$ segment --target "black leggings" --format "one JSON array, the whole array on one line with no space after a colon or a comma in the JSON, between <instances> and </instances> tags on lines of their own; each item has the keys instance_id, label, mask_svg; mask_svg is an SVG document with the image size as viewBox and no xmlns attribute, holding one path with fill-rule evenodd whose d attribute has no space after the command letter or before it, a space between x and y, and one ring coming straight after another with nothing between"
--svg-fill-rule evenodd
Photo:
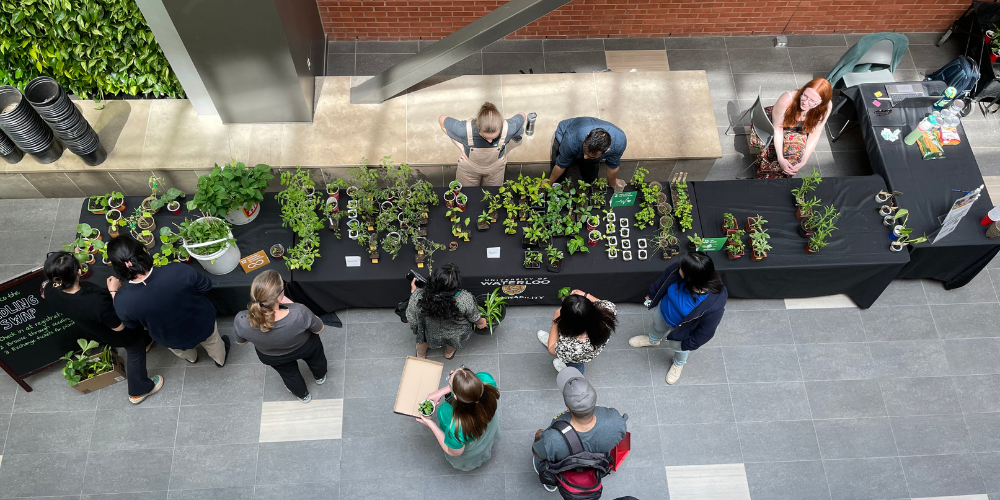
<instances>
[{"instance_id":1,"label":"black leggings","mask_svg":"<svg viewBox=\"0 0 1000 500\"><path fill-rule=\"evenodd\" d=\"M291 353L279 356L272 356L264 354L257 350L257 354L261 362L271 367L278 372L287 388L298 398L304 398L308 393L305 381L299 369L298 360L304 360L315 378L319 379L325 377L327 373L327 361L322 342L317 334L311 334L308 341L303 345Z\"/></svg>"},{"instance_id":2,"label":"black leggings","mask_svg":"<svg viewBox=\"0 0 1000 500\"><path fill-rule=\"evenodd\" d=\"M599 169L600 159L584 159L581 157L574 160L574 162L567 168L556 182L562 182L571 167L575 166L579 168L581 178L584 182L593 183L599 175ZM550 155L550 170L555 167L557 158L559 153L560 141L553 139L552 149Z\"/></svg>"},{"instance_id":3,"label":"black leggings","mask_svg":"<svg viewBox=\"0 0 1000 500\"><path fill-rule=\"evenodd\" d=\"M153 389L155 385L148 375L146 364L146 347L152 340L146 331L143 330L141 335L135 335L130 343L118 347L123 347L126 351L126 376L129 396L141 396L149 393Z\"/></svg>"}]
</instances>

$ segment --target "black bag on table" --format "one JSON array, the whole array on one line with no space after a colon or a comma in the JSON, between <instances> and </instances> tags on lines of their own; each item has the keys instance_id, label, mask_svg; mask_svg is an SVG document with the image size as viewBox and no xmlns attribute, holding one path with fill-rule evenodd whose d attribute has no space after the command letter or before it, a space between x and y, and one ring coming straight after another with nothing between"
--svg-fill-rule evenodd
<instances>
[{"instance_id":1,"label":"black bag on table","mask_svg":"<svg viewBox=\"0 0 1000 500\"><path fill-rule=\"evenodd\" d=\"M595 500L600 499L603 492L602 478L611 472L611 463L607 454L589 452L584 450L578 434L567 421L557 420L550 427L560 432L567 444L571 454L559 462L552 463L546 460L541 461L538 472L540 481L544 484L557 487L559 492L564 500Z\"/></svg>"}]
</instances>

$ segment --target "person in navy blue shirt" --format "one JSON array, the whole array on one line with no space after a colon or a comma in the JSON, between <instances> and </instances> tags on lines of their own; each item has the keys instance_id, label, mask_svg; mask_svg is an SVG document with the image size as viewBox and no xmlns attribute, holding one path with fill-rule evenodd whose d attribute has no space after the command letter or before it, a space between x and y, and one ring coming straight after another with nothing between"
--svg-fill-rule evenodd
<instances>
[{"instance_id":1,"label":"person in navy blue shirt","mask_svg":"<svg viewBox=\"0 0 1000 500\"><path fill-rule=\"evenodd\" d=\"M690 353L712 339L723 316L728 294L709 256L701 251L685 254L680 263L668 267L657 281L650 286L645 304L652 312L652 329L648 334L632 337L628 343L635 348L658 346L666 336L669 347L674 351L673 362L666 376L666 383L671 385L677 382Z\"/></svg>"},{"instance_id":2,"label":"person in navy blue shirt","mask_svg":"<svg viewBox=\"0 0 1000 500\"><path fill-rule=\"evenodd\" d=\"M549 183L559 182L570 167L577 166L583 181L591 183L598 177L600 160L606 161L608 185L614 187L616 192L621 192L625 185L625 181L616 179L622 156L627 146L626 135L621 129L609 122L590 117L577 117L561 121L557 127L552 146L550 163L551 169Z\"/></svg>"}]
</instances>

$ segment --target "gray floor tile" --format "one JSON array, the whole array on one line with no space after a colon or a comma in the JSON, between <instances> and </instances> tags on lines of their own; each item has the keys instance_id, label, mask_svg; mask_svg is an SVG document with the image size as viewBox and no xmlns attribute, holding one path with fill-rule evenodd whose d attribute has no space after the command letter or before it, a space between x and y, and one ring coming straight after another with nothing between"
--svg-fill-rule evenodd
<instances>
[{"instance_id":1,"label":"gray floor tile","mask_svg":"<svg viewBox=\"0 0 1000 500\"><path fill-rule=\"evenodd\" d=\"M21 231L37 229L51 230L59 213L59 199L8 199L0 201L0 227L5 231ZM79 215L80 206L77 205L77 215ZM70 229L76 228L74 224Z\"/></svg>"},{"instance_id":2,"label":"gray floor tile","mask_svg":"<svg viewBox=\"0 0 1000 500\"><path fill-rule=\"evenodd\" d=\"M997 296L992 285L989 273L981 272L967 284L963 287L951 290L945 290L940 282L928 281L923 282L925 293L930 304L957 304L980 303L986 302L990 303L997 302Z\"/></svg>"},{"instance_id":3,"label":"gray floor tile","mask_svg":"<svg viewBox=\"0 0 1000 500\"><path fill-rule=\"evenodd\" d=\"M141 408L179 406L181 398L185 367L151 368L147 362L148 375L161 375L164 380L164 386L154 395L149 397L141 403ZM127 384L123 382L102 389L96 394L99 396L98 409L105 410L122 410L136 408L128 399ZM156 346L151 352L156 352L157 350L166 351L163 347ZM171 354L171 357L177 358Z\"/></svg>"},{"instance_id":4,"label":"gray floor tile","mask_svg":"<svg viewBox=\"0 0 1000 500\"><path fill-rule=\"evenodd\" d=\"M160 368L184 368L191 365L168 350L160 345L155 345L147 354L147 369L152 370Z\"/></svg>"},{"instance_id":5,"label":"gray floor tile","mask_svg":"<svg viewBox=\"0 0 1000 500\"><path fill-rule=\"evenodd\" d=\"M499 40L492 43L483 49L484 53L494 52L495 53L522 52L543 52L543 40Z\"/></svg>"},{"instance_id":6,"label":"gray floor tile","mask_svg":"<svg viewBox=\"0 0 1000 500\"><path fill-rule=\"evenodd\" d=\"M327 57L326 76L353 76L355 73L355 67L356 57L354 53L345 54L341 53L329 53Z\"/></svg>"},{"instance_id":7,"label":"gray floor tile","mask_svg":"<svg viewBox=\"0 0 1000 500\"><path fill-rule=\"evenodd\" d=\"M418 41L414 40L408 41L360 41L356 42L356 52L360 54L367 53L415 53L419 51Z\"/></svg>"},{"instance_id":8,"label":"gray floor tile","mask_svg":"<svg viewBox=\"0 0 1000 500\"><path fill-rule=\"evenodd\" d=\"M794 91L797 87L793 73L737 73L733 76L739 100L747 100L752 103L760 92L764 106L771 106L784 92Z\"/></svg>"},{"instance_id":9,"label":"gray floor tile","mask_svg":"<svg viewBox=\"0 0 1000 500\"><path fill-rule=\"evenodd\" d=\"M410 53L373 53L371 54L361 53L356 54L355 73L356 76L363 76L376 75L389 68L405 60L414 54Z\"/></svg>"},{"instance_id":10,"label":"gray floor tile","mask_svg":"<svg viewBox=\"0 0 1000 500\"><path fill-rule=\"evenodd\" d=\"M47 250L50 251L57 251L64 250L63 244L72 242L76 239L77 233L75 230L54 230L52 233ZM96 258L100 259L100 255Z\"/></svg>"},{"instance_id":11,"label":"gray floor tile","mask_svg":"<svg viewBox=\"0 0 1000 500\"><path fill-rule=\"evenodd\" d=\"M959 455L944 455L905 457L900 458L907 482L910 494L913 498L978 494L986 493L982 479L979 474L976 456L972 454L961 454Z\"/></svg>"},{"instance_id":12,"label":"gray floor tile","mask_svg":"<svg viewBox=\"0 0 1000 500\"><path fill-rule=\"evenodd\" d=\"M661 425L659 428L663 459L663 464L669 466L718 464L723 463L739 463L744 461L739 436L736 425L732 423L715 423L711 424L691 424Z\"/></svg>"},{"instance_id":13,"label":"gray floor tile","mask_svg":"<svg viewBox=\"0 0 1000 500\"><path fill-rule=\"evenodd\" d=\"M547 500L553 498L551 493L547 492L538 481L538 475L534 472L526 472L528 473L505 474L504 478L505 498L510 499L539 500Z\"/></svg>"},{"instance_id":14,"label":"gray floor tile","mask_svg":"<svg viewBox=\"0 0 1000 500\"><path fill-rule=\"evenodd\" d=\"M889 457L896 456L897 452L892 429L888 418L884 417L874 418L819 420L814 420L818 441L824 459L845 459L856 458Z\"/></svg>"},{"instance_id":15,"label":"gray floor tile","mask_svg":"<svg viewBox=\"0 0 1000 500\"><path fill-rule=\"evenodd\" d=\"M254 487L234 487L232 488L221 488L199 489L180 490L174 489L168 493L168 500L250 500L254 498Z\"/></svg>"},{"instance_id":16,"label":"gray floor tile","mask_svg":"<svg viewBox=\"0 0 1000 500\"><path fill-rule=\"evenodd\" d=\"M819 460L821 456L812 420L802 420L798 421L762 422L744 422L738 424L740 441L743 452L745 462L761 462L807 460Z\"/></svg>"},{"instance_id":17,"label":"gray floor tile","mask_svg":"<svg viewBox=\"0 0 1000 500\"><path fill-rule=\"evenodd\" d=\"M749 311L772 310L786 310L784 299L747 299L731 298L727 300L726 311Z\"/></svg>"},{"instance_id":18,"label":"gray floor tile","mask_svg":"<svg viewBox=\"0 0 1000 500\"><path fill-rule=\"evenodd\" d=\"M8 413L0 413L0 438L1 442L5 442L7 436L12 414Z\"/></svg>"},{"instance_id":19,"label":"gray floor tile","mask_svg":"<svg viewBox=\"0 0 1000 500\"><path fill-rule=\"evenodd\" d=\"M668 41L667 57L671 71L700 70L704 70L709 73L731 73L731 70L726 49L686 50L677 50L669 48L669 43Z\"/></svg>"},{"instance_id":20,"label":"gray floor tile","mask_svg":"<svg viewBox=\"0 0 1000 500\"><path fill-rule=\"evenodd\" d=\"M230 404L208 404L196 406L181 406L177 422L176 446L201 446L257 443L260 427L261 401Z\"/></svg>"},{"instance_id":21,"label":"gray floor tile","mask_svg":"<svg viewBox=\"0 0 1000 500\"><path fill-rule=\"evenodd\" d=\"M795 345L776 345L767 346L724 347L723 351L728 379L732 383L769 382L798 381L802 380L802 374L800 370Z\"/></svg>"},{"instance_id":22,"label":"gray floor tile","mask_svg":"<svg viewBox=\"0 0 1000 500\"><path fill-rule=\"evenodd\" d=\"M751 175L749 168L754 159L738 154L726 154L715 161L705 180L730 180Z\"/></svg>"},{"instance_id":23,"label":"gray floor tile","mask_svg":"<svg viewBox=\"0 0 1000 500\"><path fill-rule=\"evenodd\" d=\"M586 364L586 377L595 388L638 387L651 385L648 356L650 349L633 349L631 350L604 350L597 358ZM554 388L555 384L550 379L543 379L544 385L542 389ZM501 363L507 364L509 362L501 355Z\"/></svg>"},{"instance_id":24,"label":"gray floor tile","mask_svg":"<svg viewBox=\"0 0 1000 500\"><path fill-rule=\"evenodd\" d=\"M926 340L925 341L885 342L871 342L869 346L875 366L877 376L890 378L905 377L916 377L932 375L946 375L950 373L942 356L943 348L943 341Z\"/></svg>"},{"instance_id":25,"label":"gray floor tile","mask_svg":"<svg viewBox=\"0 0 1000 500\"><path fill-rule=\"evenodd\" d=\"M329 41L327 45L328 47L327 53L345 53L352 54L356 52L356 41Z\"/></svg>"},{"instance_id":26,"label":"gray floor tile","mask_svg":"<svg viewBox=\"0 0 1000 500\"><path fill-rule=\"evenodd\" d=\"M649 314L623 314L619 309L618 322L615 330L604 349L607 350L623 350L636 351L628 343L629 339L634 336L647 334L651 330ZM665 344L659 348L666 349Z\"/></svg>"},{"instance_id":27,"label":"gray floor tile","mask_svg":"<svg viewBox=\"0 0 1000 500\"><path fill-rule=\"evenodd\" d=\"M989 337L1000 337L1000 304L985 303L987 304L969 304L935 305L930 307L939 336L943 339Z\"/></svg>"},{"instance_id":28,"label":"gray floor tile","mask_svg":"<svg viewBox=\"0 0 1000 500\"><path fill-rule=\"evenodd\" d=\"M679 386L709 384L723 384L727 382L726 364L721 348L705 347L704 346L689 355L688 361L684 366L681 379L675 384ZM673 363L673 353L668 349L654 349L649 352L649 359L653 386L664 384L667 371Z\"/></svg>"},{"instance_id":29,"label":"gray floor tile","mask_svg":"<svg viewBox=\"0 0 1000 500\"><path fill-rule=\"evenodd\" d=\"M447 495L456 498L473 498L487 500L501 500L505 498L504 484L505 480L504 475L465 475L461 476L455 475L434 477L433 481L424 482L425 498L435 498L441 496L444 491Z\"/></svg>"},{"instance_id":30,"label":"gray floor tile","mask_svg":"<svg viewBox=\"0 0 1000 500\"><path fill-rule=\"evenodd\" d=\"M83 494L101 493L117 493L167 490L170 479L172 450L165 449L143 450L92 452L88 454L86 475L83 485Z\"/></svg>"},{"instance_id":31,"label":"gray floor tile","mask_svg":"<svg viewBox=\"0 0 1000 500\"><path fill-rule=\"evenodd\" d=\"M897 446L900 456L954 454L965 453L971 451L968 433L963 416L959 415L933 415L925 416L891 417L891 422Z\"/></svg>"},{"instance_id":32,"label":"gray floor tile","mask_svg":"<svg viewBox=\"0 0 1000 500\"><path fill-rule=\"evenodd\" d=\"M632 425L631 420L628 426L628 430L631 434L631 451L627 458L629 468L663 467L664 463L659 428L655 425L642 426Z\"/></svg>"},{"instance_id":33,"label":"gray floor tile","mask_svg":"<svg viewBox=\"0 0 1000 500\"><path fill-rule=\"evenodd\" d=\"M609 39L604 39L604 49L609 51L632 50L665 50L664 38L611 38Z\"/></svg>"},{"instance_id":34,"label":"gray floor tile","mask_svg":"<svg viewBox=\"0 0 1000 500\"><path fill-rule=\"evenodd\" d=\"M873 307L867 310L860 311L866 334L870 341L897 341L934 339L938 338L929 306L894 306L892 307Z\"/></svg>"},{"instance_id":35,"label":"gray floor tile","mask_svg":"<svg viewBox=\"0 0 1000 500\"><path fill-rule=\"evenodd\" d=\"M54 496L78 494L84 480L87 452L77 452L75 453L60 453L5 456L0 471L0 498L9 498L39 496Z\"/></svg>"},{"instance_id":36,"label":"gray floor tile","mask_svg":"<svg viewBox=\"0 0 1000 500\"><path fill-rule=\"evenodd\" d=\"M1000 175L1000 148L990 147L977 147L973 149L973 153L980 168L981 175L986 176L993 176ZM974 111L970 116L981 117L978 111ZM971 126L970 120L965 123L966 127Z\"/></svg>"},{"instance_id":37,"label":"gray floor tile","mask_svg":"<svg viewBox=\"0 0 1000 500\"><path fill-rule=\"evenodd\" d=\"M541 353L504 354L500 354L500 376L503 380L503 390L538 390L555 389L554 379L556 372L552 364L554 357L547 353ZM540 342L537 346L542 349Z\"/></svg>"},{"instance_id":38,"label":"gray floor tile","mask_svg":"<svg viewBox=\"0 0 1000 500\"><path fill-rule=\"evenodd\" d=\"M577 52L552 52L544 51L545 72L550 74L557 73L586 73L599 72L607 69L605 52L601 51Z\"/></svg>"},{"instance_id":39,"label":"gray floor tile","mask_svg":"<svg viewBox=\"0 0 1000 500\"><path fill-rule=\"evenodd\" d=\"M780 382L774 383L735 384L730 385L733 406L737 422L758 421L793 420L812 419L804 383L800 382Z\"/></svg>"},{"instance_id":40,"label":"gray floor tile","mask_svg":"<svg viewBox=\"0 0 1000 500\"><path fill-rule=\"evenodd\" d=\"M260 443L257 461L257 484L291 484L309 482L328 483L340 480L341 440L320 440L314 441L271 443Z\"/></svg>"},{"instance_id":41,"label":"gray floor tile","mask_svg":"<svg viewBox=\"0 0 1000 500\"><path fill-rule=\"evenodd\" d=\"M866 341L858 309L854 308L846 308L842 309L804 309L787 311L792 333L797 344L825 342L862 342Z\"/></svg>"},{"instance_id":42,"label":"gray floor tile","mask_svg":"<svg viewBox=\"0 0 1000 500\"><path fill-rule=\"evenodd\" d=\"M82 500L168 500L168 491L156 491L154 492L143 492L121 493L98 494L88 495L83 495L79 497L71 497L74 498L79 498Z\"/></svg>"},{"instance_id":43,"label":"gray floor tile","mask_svg":"<svg viewBox=\"0 0 1000 500\"><path fill-rule=\"evenodd\" d=\"M329 361L328 355L329 366L325 384L321 385L316 384L312 375L304 362L299 362L299 367L307 386L307 390L314 399L339 399L344 397L345 366L343 361ZM287 390L282 379L275 370L269 368L265 369L263 399L267 402L280 401L292 401L296 398Z\"/></svg>"},{"instance_id":44,"label":"gray floor tile","mask_svg":"<svg viewBox=\"0 0 1000 500\"><path fill-rule=\"evenodd\" d=\"M909 497L907 486L901 465L897 457L879 458L840 460L824 460L823 464L830 489L832 500L872 500L905 498Z\"/></svg>"},{"instance_id":45,"label":"gray floor tile","mask_svg":"<svg viewBox=\"0 0 1000 500\"><path fill-rule=\"evenodd\" d=\"M545 39L543 42L543 52L574 52L601 51L605 51L604 40L599 38L593 38L589 39Z\"/></svg>"},{"instance_id":46,"label":"gray floor tile","mask_svg":"<svg viewBox=\"0 0 1000 500\"><path fill-rule=\"evenodd\" d=\"M742 346L788 344L793 344L787 312L783 310L763 310L761 311L731 311L724 315L713 341L713 346Z\"/></svg>"},{"instance_id":47,"label":"gray floor tile","mask_svg":"<svg viewBox=\"0 0 1000 500\"><path fill-rule=\"evenodd\" d=\"M509 430L517 430L546 428L556 416L564 412L566 407L561 394L557 389L542 391L509 391L501 393L501 399L506 399L503 404L503 410L501 414L501 428L505 433ZM603 405L599 399L598 404Z\"/></svg>"},{"instance_id":48,"label":"gray floor tile","mask_svg":"<svg viewBox=\"0 0 1000 500\"><path fill-rule=\"evenodd\" d=\"M360 397L374 397L381 396L395 398L405 359L399 358L386 359L358 360L346 359L345 397L349 398Z\"/></svg>"},{"instance_id":49,"label":"gray floor tile","mask_svg":"<svg viewBox=\"0 0 1000 500\"><path fill-rule=\"evenodd\" d=\"M837 344L804 344L796 346L799 363L805 380L857 380L874 378L875 374L874 367L867 344L861 343L839 343Z\"/></svg>"},{"instance_id":50,"label":"gray floor tile","mask_svg":"<svg viewBox=\"0 0 1000 500\"><path fill-rule=\"evenodd\" d=\"M44 254L36 249L48 249L50 246L52 230L22 230L20 231L0 231L0 255L3 255L5 264L34 265L40 265L44 263L45 258Z\"/></svg>"},{"instance_id":51,"label":"gray floor tile","mask_svg":"<svg viewBox=\"0 0 1000 500\"><path fill-rule=\"evenodd\" d=\"M877 380L862 380L850 381L825 381L805 382L813 418L819 419L838 418L855 418L884 416L886 412Z\"/></svg>"},{"instance_id":52,"label":"gray floor tile","mask_svg":"<svg viewBox=\"0 0 1000 500\"><path fill-rule=\"evenodd\" d=\"M0 279L5 281L18 275L31 270L37 267L37 265L18 264L12 265L4 264L0 266Z\"/></svg>"},{"instance_id":53,"label":"gray floor tile","mask_svg":"<svg viewBox=\"0 0 1000 500\"><path fill-rule=\"evenodd\" d=\"M444 454L429 429L423 435L413 436L384 436L376 438L342 439L341 477L352 480L361 479L372 481L380 481L385 478L384 471L391 470L396 475L409 478L431 475L435 471L449 470L452 466L444 459ZM380 467L371 467L375 463L379 463Z\"/></svg>"},{"instance_id":54,"label":"gray floor tile","mask_svg":"<svg viewBox=\"0 0 1000 500\"><path fill-rule=\"evenodd\" d=\"M1000 491L1000 453L994 452L990 453L980 453L976 454L979 464L982 477L987 491ZM991 500L994 498L991 493Z\"/></svg>"},{"instance_id":55,"label":"gray floor tile","mask_svg":"<svg viewBox=\"0 0 1000 500\"><path fill-rule=\"evenodd\" d=\"M734 48L730 46L727 50L733 73L793 73L791 62L789 58L789 50L785 48L773 48L768 49L752 48Z\"/></svg>"},{"instance_id":56,"label":"gray floor tile","mask_svg":"<svg viewBox=\"0 0 1000 500\"><path fill-rule=\"evenodd\" d=\"M534 436L538 426L532 429L512 431L503 430L501 438L494 446L492 452L492 458L484 467L496 468L498 472L509 474L514 473L533 472L533 466L530 458L529 443L533 443Z\"/></svg>"},{"instance_id":57,"label":"gray floor tile","mask_svg":"<svg viewBox=\"0 0 1000 500\"><path fill-rule=\"evenodd\" d=\"M668 499L666 476L662 466L653 468L636 468L623 466L622 470L605 478L602 482L605 486L605 498L620 498L624 496L631 496L644 499ZM534 486L539 486L536 474ZM507 497L511 498L522 498L520 497Z\"/></svg>"},{"instance_id":58,"label":"gray floor tile","mask_svg":"<svg viewBox=\"0 0 1000 500\"><path fill-rule=\"evenodd\" d=\"M846 45L842 45L838 47L788 47L788 54L791 60L791 64L795 72L808 72L815 71L826 72L833 68L838 62L847 49Z\"/></svg>"},{"instance_id":59,"label":"gray floor tile","mask_svg":"<svg viewBox=\"0 0 1000 500\"><path fill-rule=\"evenodd\" d=\"M667 49L726 49L726 43L724 37L698 37L679 36L677 37L668 37L664 39Z\"/></svg>"},{"instance_id":60,"label":"gray floor tile","mask_svg":"<svg viewBox=\"0 0 1000 500\"><path fill-rule=\"evenodd\" d=\"M170 489L205 489L250 486L254 485L258 444L241 444L236 445L180 447L174 449L170 480Z\"/></svg>"},{"instance_id":61,"label":"gray floor tile","mask_svg":"<svg viewBox=\"0 0 1000 500\"><path fill-rule=\"evenodd\" d=\"M339 483L332 483L285 484L275 485L259 485L255 487L254 500L281 500L293 498L297 500L337 500L339 498Z\"/></svg>"},{"instance_id":62,"label":"gray floor tile","mask_svg":"<svg viewBox=\"0 0 1000 500\"><path fill-rule=\"evenodd\" d=\"M490 53L483 51L483 73L488 75L503 74L521 74L519 72L539 74L544 73L545 66L544 57L541 52L513 53L503 53L502 55L494 53Z\"/></svg>"},{"instance_id":63,"label":"gray floor tile","mask_svg":"<svg viewBox=\"0 0 1000 500\"><path fill-rule=\"evenodd\" d=\"M394 403L394 398L377 397L379 398L366 398L344 399L343 425L342 434L344 438L355 438L378 437L384 435L417 435L426 432L426 428L417 422L393 413ZM501 405L506 406L504 398L502 393L501 398Z\"/></svg>"},{"instance_id":64,"label":"gray floor tile","mask_svg":"<svg viewBox=\"0 0 1000 500\"><path fill-rule=\"evenodd\" d=\"M161 448L173 448L177 432L177 424L178 408L141 407L110 410L98 410L89 444L90 451L108 452L118 450L127 450Z\"/></svg>"},{"instance_id":65,"label":"gray floor tile","mask_svg":"<svg viewBox=\"0 0 1000 500\"><path fill-rule=\"evenodd\" d=\"M658 415L668 416L669 421L660 423L715 423L734 422L733 403L730 398L729 389L726 385L696 385L692 386L666 386L654 387L656 406Z\"/></svg>"},{"instance_id":66,"label":"gray floor tile","mask_svg":"<svg viewBox=\"0 0 1000 500\"><path fill-rule=\"evenodd\" d=\"M787 47L848 47L843 34L817 34L815 35L789 35L787 38Z\"/></svg>"},{"instance_id":67,"label":"gray floor tile","mask_svg":"<svg viewBox=\"0 0 1000 500\"><path fill-rule=\"evenodd\" d=\"M957 339L944 342L944 352L952 375L975 375L1000 373L1000 339L994 338L987 338L983 339Z\"/></svg>"},{"instance_id":68,"label":"gray floor tile","mask_svg":"<svg viewBox=\"0 0 1000 500\"><path fill-rule=\"evenodd\" d=\"M951 377L929 377L919 378L879 379L884 401L890 416L928 415L935 414L954 414L961 413L961 407Z\"/></svg>"},{"instance_id":69,"label":"gray floor tile","mask_svg":"<svg viewBox=\"0 0 1000 500\"><path fill-rule=\"evenodd\" d=\"M970 413L993 412L1000 412L1000 375L973 375L971 376L955 376L953 380L959 401L964 412Z\"/></svg>"},{"instance_id":70,"label":"gray floor tile","mask_svg":"<svg viewBox=\"0 0 1000 500\"><path fill-rule=\"evenodd\" d=\"M502 324L503 334L498 336L497 341L499 353L537 353L546 352L546 348L539 343L535 334L539 330L547 330L552 320L552 313L553 309L549 309L548 316L521 316L511 317L510 312Z\"/></svg>"},{"instance_id":71,"label":"gray floor tile","mask_svg":"<svg viewBox=\"0 0 1000 500\"><path fill-rule=\"evenodd\" d=\"M350 318L349 323L353 324L358 323L390 323L394 322L399 323L399 317L389 308L350 308L348 313Z\"/></svg>"},{"instance_id":72,"label":"gray floor tile","mask_svg":"<svg viewBox=\"0 0 1000 500\"><path fill-rule=\"evenodd\" d=\"M345 480L340 483L340 498L356 500L378 500L390 498L396 500L424 500L424 486L426 482L431 482L432 478L408 477L387 477L378 481L358 480Z\"/></svg>"},{"instance_id":73,"label":"gray floor tile","mask_svg":"<svg viewBox=\"0 0 1000 500\"><path fill-rule=\"evenodd\" d=\"M654 389L650 387L617 387L613 388L598 388L598 405L617 409L621 413L629 415L628 426L642 426L659 425L658 416L655 404Z\"/></svg>"},{"instance_id":74,"label":"gray floor tile","mask_svg":"<svg viewBox=\"0 0 1000 500\"><path fill-rule=\"evenodd\" d=\"M746 473L751 497L755 500L829 500L830 496L822 461L797 461L788 462L746 463Z\"/></svg>"},{"instance_id":75,"label":"gray floor tile","mask_svg":"<svg viewBox=\"0 0 1000 500\"><path fill-rule=\"evenodd\" d=\"M962 53L957 40L952 39L940 48L928 45L910 45L909 51L913 59L916 69L924 69L935 70L943 66ZM952 50L940 50L943 48Z\"/></svg>"},{"instance_id":76,"label":"gray floor tile","mask_svg":"<svg viewBox=\"0 0 1000 500\"><path fill-rule=\"evenodd\" d=\"M973 451L980 452L1000 452L1000 413L971 413L964 416L967 426Z\"/></svg>"},{"instance_id":77,"label":"gray floor tile","mask_svg":"<svg viewBox=\"0 0 1000 500\"><path fill-rule=\"evenodd\" d=\"M393 323L357 323L344 325L344 331L346 336L347 356L353 359L384 358L393 358L402 354L413 355L415 341L410 329L409 325L397 321Z\"/></svg>"},{"instance_id":78,"label":"gray floor tile","mask_svg":"<svg viewBox=\"0 0 1000 500\"><path fill-rule=\"evenodd\" d=\"M194 367L187 367L185 374L181 404L190 405L236 403L259 398L263 390L264 374L266 367L262 365L235 365L219 368L213 365L212 366Z\"/></svg>"},{"instance_id":79,"label":"gray floor tile","mask_svg":"<svg viewBox=\"0 0 1000 500\"><path fill-rule=\"evenodd\" d=\"M65 453L83 451L88 449L94 424L95 411L82 411L78 412L28 413L18 413L11 416L4 453L9 456L14 454Z\"/></svg>"}]
</instances>

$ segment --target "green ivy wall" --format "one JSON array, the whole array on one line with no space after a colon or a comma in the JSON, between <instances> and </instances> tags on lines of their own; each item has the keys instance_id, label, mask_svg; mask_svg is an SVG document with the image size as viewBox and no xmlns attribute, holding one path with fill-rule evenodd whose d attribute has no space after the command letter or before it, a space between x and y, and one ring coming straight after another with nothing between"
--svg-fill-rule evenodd
<instances>
[{"instance_id":1,"label":"green ivy wall","mask_svg":"<svg viewBox=\"0 0 1000 500\"><path fill-rule=\"evenodd\" d=\"M134 0L0 0L0 84L14 85L23 90L26 83L39 75L53 76L68 92L87 98L98 98L104 95L160 96L184 97L184 92L144 19Z\"/></svg>"}]
</instances>

